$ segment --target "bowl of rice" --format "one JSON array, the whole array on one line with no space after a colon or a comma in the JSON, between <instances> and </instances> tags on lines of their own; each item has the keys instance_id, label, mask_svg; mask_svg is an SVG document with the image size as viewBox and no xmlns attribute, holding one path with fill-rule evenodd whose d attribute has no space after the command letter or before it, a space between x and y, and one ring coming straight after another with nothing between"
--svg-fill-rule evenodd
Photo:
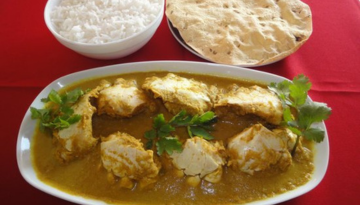
<instances>
[{"instance_id":1,"label":"bowl of rice","mask_svg":"<svg viewBox=\"0 0 360 205\"><path fill-rule=\"evenodd\" d=\"M114 59L124 57L137 51L145 45L152 37L162 21L164 14L164 8L165 0L49 0L46 5L44 15L46 25L50 31L61 44L70 49L80 54L91 58L100 59Z\"/></svg>"}]
</instances>

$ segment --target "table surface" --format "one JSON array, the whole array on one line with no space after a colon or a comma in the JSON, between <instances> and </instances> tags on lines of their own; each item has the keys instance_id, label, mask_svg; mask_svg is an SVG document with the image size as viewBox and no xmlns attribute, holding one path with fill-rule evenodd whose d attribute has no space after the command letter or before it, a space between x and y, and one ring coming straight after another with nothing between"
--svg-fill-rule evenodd
<instances>
[{"instance_id":1,"label":"table surface","mask_svg":"<svg viewBox=\"0 0 360 205\"><path fill-rule=\"evenodd\" d=\"M72 204L68 202L46 194L34 188L23 179L18 168L15 154L18 131L23 117L32 101L44 87L59 77L75 72L102 66L132 62L160 60L171 60L204 61L188 51L179 44L172 35L164 18L159 28L153 37L142 49L131 55L120 59L112 60L97 60L84 57L60 45L47 29L43 19L43 12L47 0L30 1L26 0L15 0L9 1L1 0L0 5L0 48L0 66L1 71L0 80L0 96L2 96L0 110L2 117L0 125L3 132L0 153L3 159L0 171L0 181L2 186L0 196L1 204ZM360 197L360 162L359 151L360 142L358 121L360 112L360 107L356 104L360 102L360 77L358 69L360 68L360 5L359 0L345 0L341 1L331 0L324 1L314 0L303 0L311 7L313 16L313 33L307 43L296 52L283 60L273 64L252 69L272 73L291 79L298 74L302 73L308 76L313 84L310 94L313 100L327 103L334 111L326 123L330 144L330 159L327 172L322 182L314 189L308 193L282 204L355 204Z\"/></svg>"}]
</instances>

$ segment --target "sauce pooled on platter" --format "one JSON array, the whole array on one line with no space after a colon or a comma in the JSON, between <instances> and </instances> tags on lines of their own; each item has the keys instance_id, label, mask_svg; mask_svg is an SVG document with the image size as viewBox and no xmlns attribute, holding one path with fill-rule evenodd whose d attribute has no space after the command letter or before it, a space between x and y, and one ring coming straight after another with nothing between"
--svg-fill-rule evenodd
<instances>
[{"instance_id":1,"label":"sauce pooled on platter","mask_svg":"<svg viewBox=\"0 0 360 205\"><path fill-rule=\"evenodd\" d=\"M63 131L53 132L53 136L47 132L36 131L32 144L32 157L37 176L46 183L68 193L102 201L112 204L236 204L265 199L294 189L309 181L313 172L313 143L303 139L295 155L288 155L287 146L291 145L291 140L284 141L280 134L284 132L272 113L265 116L264 112L253 112L244 108L238 109L229 94L235 94L244 100L249 95L260 94L267 89L265 84L234 79L184 73L171 74L163 72L125 74L98 79L90 79L70 86L58 92L68 91L79 87L84 90L93 89L100 85L99 93L89 96L91 105L97 108L91 118L91 135L97 142L85 151L69 153L69 144L61 145L61 137L66 136ZM163 152L159 157L157 147L154 143L148 150L146 146L149 141L143 134L154 128L154 120L161 112L167 122L171 120L183 107L192 115L214 111L217 121L209 132L215 139L209 140L194 136L190 138L186 127L177 127L171 134L182 146L182 151ZM150 103L135 109L134 114L119 116L119 110L102 109L102 113L98 114L100 102L101 90L115 87L115 82L123 82L121 90L134 86L143 92ZM166 81L166 90L171 90L173 79L183 81L180 86L184 86L190 78L196 86L192 91L206 87L209 98L199 97L206 102L193 107L195 101L189 105L183 105L158 89L154 83L160 80ZM198 168L185 163L193 160L206 164L197 172ZM138 164L128 156L142 157ZM258 149L262 149L268 154L256 155ZM183 94L187 88L172 92ZM108 89L111 94L121 92ZM111 101L105 101L104 106L110 105ZM252 154L242 151L252 149ZM128 158L122 156L126 151ZM272 158L260 158L266 155ZM206 157L200 158L204 152ZM122 78L126 81L117 81ZM247 93L244 97L241 93Z\"/></svg>"}]
</instances>

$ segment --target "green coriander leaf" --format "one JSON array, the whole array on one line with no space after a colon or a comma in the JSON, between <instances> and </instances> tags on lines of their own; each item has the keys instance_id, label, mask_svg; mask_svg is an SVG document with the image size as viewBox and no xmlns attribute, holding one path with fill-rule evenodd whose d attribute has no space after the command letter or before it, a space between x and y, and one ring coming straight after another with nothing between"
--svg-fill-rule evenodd
<instances>
[{"instance_id":1,"label":"green coriander leaf","mask_svg":"<svg viewBox=\"0 0 360 205\"><path fill-rule=\"evenodd\" d=\"M173 131L175 131L175 128L169 124L165 124L161 126L158 132L159 137L162 138L170 136L170 133Z\"/></svg>"},{"instance_id":2,"label":"green coriander leaf","mask_svg":"<svg viewBox=\"0 0 360 205\"><path fill-rule=\"evenodd\" d=\"M45 128L46 127L54 129L61 129L66 128L66 124L70 124L65 121L67 120L64 120L59 116L55 118L51 121L47 122L43 122L42 124Z\"/></svg>"},{"instance_id":3,"label":"green coriander leaf","mask_svg":"<svg viewBox=\"0 0 360 205\"><path fill-rule=\"evenodd\" d=\"M54 123L41 123L41 126L48 128L54 128L55 127Z\"/></svg>"},{"instance_id":4,"label":"green coriander leaf","mask_svg":"<svg viewBox=\"0 0 360 205\"><path fill-rule=\"evenodd\" d=\"M189 114L188 116L185 110L183 110L181 111L170 120L169 123L170 124L176 127L185 126L189 125L191 122L192 117Z\"/></svg>"},{"instance_id":5,"label":"green coriander leaf","mask_svg":"<svg viewBox=\"0 0 360 205\"><path fill-rule=\"evenodd\" d=\"M61 112L66 115L71 115L75 112L74 111L70 106L63 105L65 106L61 106L60 108L60 112Z\"/></svg>"},{"instance_id":6,"label":"green coriander leaf","mask_svg":"<svg viewBox=\"0 0 360 205\"><path fill-rule=\"evenodd\" d=\"M73 103L77 102L77 100L85 93L79 88L75 88L77 89L71 90L71 91L66 93L64 96L63 101L66 103Z\"/></svg>"},{"instance_id":7,"label":"green coriander leaf","mask_svg":"<svg viewBox=\"0 0 360 205\"><path fill-rule=\"evenodd\" d=\"M201 115L197 115L193 116L189 125L193 125L200 126L204 124L212 124L216 122L217 120L214 112L210 111L208 111Z\"/></svg>"},{"instance_id":8,"label":"green coriander leaf","mask_svg":"<svg viewBox=\"0 0 360 205\"><path fill-rule=\"evenodd\" d=\"M152 140L156 138L156 131L154 130L150 130L146 132L145 133L144 137L147 139L148 139Z\"/></svg>"},{"instance_id":9,"label":"green coriander leaf","mask_svg":"<svg viewBox=\"0 0 360 205\"><path fill-rule=\"evenodd\" d=\"M325 132L324 131L317 128L310 128L308 129L304 131L303 130L303 135L306 139L311 140L312 140L319 143L323 141L325 136Z\"/></svg>"},{"instance_id":10,"label":"green coriander leaf","mask_svg":"<svg viewBox=\"0 0 360 205\"><path fill-rule=\"evenodd\" d=\"M293 84L297 86L297 87L301 87L305 92L309 91L311 87L311 82L310 84L309 78L302 74L299 75L294 77L293 80Z\"/></svg>"},{"instance_id":11,"label":"green coriander leaf","mask_svg":"<svg viewBox=\"0 0 360 205\"><path fill-rule=\"evenodd\" d=\"M150 130L146 132L145 132L144 136L147 140L148 138L148 140L145 145L145 148L148 149L152 149L154 140L155 140L157 136L156 135L156 130L152 129L153 130Z\"/></svg>"},{"instance_id":12,"label":"green coriander leaf","mask_svg":"<svg viewBox=\"0 0 360 205\"><path fill-rule=\"evenodd\" d=\"M211 140L215 138L211 135L204 129L200 127L196 127L190 126L189 129L192 134L192 136L196 136L201 137L207 140Z\"/></svg>"},{"instance_id":13,"label":"green coriander leaf","mask_svg":"<svg viewBox=\"0 0 360 205\"><path fill-rule=\"evenodd\" d=\"M273 83L275 82L269 84L268 88L272 91L278 96L282 103L283 107L286 107L287 105L291 105L291 103L288 98L289 98L289 94L290 92L289 87L291 84L291 82L286 80L283 81L278 83Z\"/></svg>"},{"instance_id":14,"label":"green coriander leaf","mask_svg":"<svg viewBox=\"0 0 360 205\"><path fill-rule=\"evenodd\" d=\"M278 92L277 89L278 83L272 82L268 85L269 90L272 90L274 92Z\"/></svg>"},{"instance_id":15,"label":"green coriander leaf","mask_svg":"<svg viewBox=\"0 0 360 205\"><path fill-rule=\"evenodd\" d=\"M188 115L189 116L185 116L182 120L177 122L176 124L172 123L170 124L175 124L173 125L179 127L183 126L187 126L191 123L192 117Z\"/></svg>"},{"instance_id":16,"label":"green coriander leaf","mask_svg":"<svg viewBox=\"0 0 360 205\"><path fill-rule=\"evenodd\" d=\"M294 120L292 115L291 110L289 107L286 107L284 110L283 114L283 118L285 122L293 121Z\"/></svg>"},{"instance_id":17,"label":"green coriander leaf","mask_svg":"<svg viewBox=\"0 0 360 205\"><path fill-rule=\"evenodd\" d=\"M60 114L57 118L56 117L54 121L58 122L61 120L59 119L67 121L71 116L72 115L63 114L61 116Z\"/></svg>"},{"instance_id":18,"label":"green coriander leaf","mask_svg":"<svg viewBox=\"0 0 360 205\"><path fill-rule=\"evenodd\" d=\"M45 109L47 108L43 109L40 109L38 110L42 116L42 117L46 119L46 117L50 117L51 110L49 109Z\"/></svg>"},{"instance_id":19,"label":"green coriander leaf","mask_svg":"<svg viewBox=\"0 0 360 205\"><path fill-rule=\"evenodd\" d=\"M210 126L218 122L218 119L215 115L215 117L208 121L201 124L200 126Z\"/></svg>"},{"instance_id":20,"label":"green coriander leaf","mask_svg":"<svg viewBox=\"0 0 360 205\"><path fill-rule=\"evenodd\" d=\"M165 123L166 125L166 122L163 114L161 114L157 115L154 119L153 128L156 129L160 129L160 127L164 125Z\"/></svg>"},{"instance_id":21,"label":"green coriander leaf","mask_svg":"<svg viewBox=\"0 0 360 205\"><path fill-rule=\"evenodd\" d=\"M48 122L49 121L51 116L50 115L50 110L48 109L37 109L33 107L30 107L31 117L33 119L38 119L44 122Z\"/></svg>"},{"instance_id":22,"label":"green coriander leaf","mask_svg":"<svg viewBox=\"0 0 360 205\"><path fill-rule=\"evenodd\" d=\"M200 116L198 115L194 115L191 120L189 124L190 125L196 125L201 124L200 120Z\"/></svg>"},{"instance_id":23,"label":"green coriander leaf","mask_svg":"<svg viewBox=\"0 0 360 205\"><path fill-rule=\"evenodd\" d=\"M300 127L298 125L298 121L294 120L286 122L286 125L290 127Z\"/></svg>"},{"instance_id":24,"label":"green coriander leaf","mask_svg":"<svg viewBox=\"0 0 360 205\"><path fill-rule=\"evenodd\" d=\"M288 96L290 92L289 89L290 84L291 86L291 82L286 80L283 81L278 83L275 83L273 82L267 87L271 90L276 93L280 96L282 96L281 99L285 99L285 96Z\"/></svg>"},{"instance_id":25,"label":"green coriander leaf","mask_svg":"<svg viewBox=\"0 0 360 205\"><path fill-rule=\"evenodd\" d=\"M53 129L60 129L61 127L61 122L60 117L55 118L53 121L49 122L42 122L42 125L45 127Z\"/></svg>"},{"instance_id":26,"label":"green coriander leaf","mask_svg":"<svg viewBox=\"0 0 360 205\"><path fill-rule=\"evenodd\" d=\"M194 137L192 133L190 128L192 127L188 126L186 127L187 131L187 132L190 138Z\"/></svg>"},{"instance_id":27,"label":"green coriander leaf","mask_svg":"<svg viewBox=\"0 0 360 205\"><path fill-rule=\"evenodd\" d=\"M180 141L177 138L173 137L168 137L166 138L161 138L156 144L157 149L157 153L159 156L163 154L164 150L165 151L170 155L175 151L181 152L182 150L182 145Z\"/></svg>"},{"instance_id":28,"label":"green coriander leaf","mask_svg":"<svg viewBox=\"0 0 360 205\"><path fill-rule=\"evenodd\" d=\"M294 127L288 127L288 129L289 129L295 134L299 136L303 135L302 134L302 132L298 129Z\"/></svg>"},{"instance_id":29,"label":"green coriander leaf","mask_svg":"<svg viewBox=\"0 0 360 205\"><path fill-rule=\"evenodd\" d=\"M80 121L81 119L81 115L75 114L77 115L73 115L69 117L66 121L71 125L72 124L74 124Z\"/></svg>"},{"instance_id":30,"label":"green coriander leaf","mask_svg":"<svg viewBox=\"0 0 360 205\"><path fill-rule=\"evenodd\" d=\"M165 150L166 144L166 138L163 138L156 142L157 153L160 157L162 155Z\"/></svg>"},{"instance_id":31,"label":"green coriander leaf","mask_svg":"<svg viewBox=\"0 0 360 205\"><path fill-rule=\"evenodd\" d=\"M45 103L49 102L48 96L47 98L41 98L41 102Z\"/></svg>"},{"instance_id":32,"label":"green coriander leaf","mask_svg":"<svg viewBox=\"0 0 360 205\"><path fill-rule=\"evenodd\" d=\"M61 104L63 103L61 98L57 91L56 91L52 89L49 94L48 97L49 101L53 102L60 105Z\"/></svg>"},{"instance_id":33,"label":"green coriander leaf","mask_svg":"<svg viewBox=\"0 0 360 205\"><path fill-rule=\"evenodd\" d=\"M206 112L199 117L200 124L201 123L206 123L210 121L215 118L215 113L211 111L207 111L209 112Z\"/></svg>"},{"instance_id":34,"label":"green coriander leaf","mask_svg":"<svg viewBox=\"0 0 360 205\"><path fill-rule=\"evenodd\" d=\"M184 119L185 116L186 118L186 114L187 114L185 110L180 111L177 115L176 115L168 122L171 124L177 124L183 121Z\"/></svg>"},{"instance_id":35,"label":"green coriander leaf","mask_svg":"<svg viewBox=\"0 0 360 205\"><path fill-rule=\"evenodd\" d=\"M300 107L299 110L298 119L299 125L302 129L306 129L310 127L312 123L319 122L328 119L331 114L331 108L330 108L324 103L312 102L308 102L308 103Z\"/></svg>"},{"instance_id":36,"label":"green coriander leaf","mask_svg":"<svg viewBox=\"0 0 360 205\"><path fill-rule=\"evenodd\" d=\"M291 93L290 91L290 96L293 101L293 103L291 105L294 107L296 107L304 104L307 98L307 92L305 92L299 87L297 87L293 85L290 86Z\"/></svg>"},{"instance_id":37,"label":"green coriander leaf","mask_svg":"<svg viewBox=\"0 0 360 205\"><path fill-rule=\"evenodd\" d=\"M70 125L70 123L66 120L62 120L64 119L59 118L59 124L58 122L55 126L56 129L64 129L69 127Z\"/></svg>"},{"instance_id":38,"label":"green coriander leaf","mask_svg":"<svg viewBox=\"0 0 360 205\"><path fill-rule=\"evenodd\" d=\"M294 76L293 82L294 83L289 86L290 94L290 96L294 103L293 104L294 107L303 105L306 101L308 95L308 91L309 91L311 87L311 83L310 83L308 78L303 75L299 75L295 77Z\"/></svg>"},{"instance_id":39,"label":"green coriander leaf","mask_svg":"<svg viewBox=\"0 0 360 205\"><path fill-rule=\"evenodd\" d=\"M148 149L152 149L153 145L153 140L148 140L145 145L145 148Z\"/></svg>"},{"instance_id":40,"label":"green coriander leaf","mask_svg":"<svg viewBox=\"0 0 360 205\"><path fill-rule=\"evenodd\" d=\"M50 111L46 112L45 110L44 113L45 114L43 114L41 119L39 119L43 122L50 122L52 118L50 114Z\"/></svg>"},{"instance_id":41,"label":"green coriander leaf","mask_svg":"<svg viewBox=\"0 0 360 205\"><path fill-rule=\"evenodd\" d=\"M33 107L30 107L31 117L33 119L41 119L42 115L40 111L40 110L37 109Z\"/></svg>"}]
</instances>

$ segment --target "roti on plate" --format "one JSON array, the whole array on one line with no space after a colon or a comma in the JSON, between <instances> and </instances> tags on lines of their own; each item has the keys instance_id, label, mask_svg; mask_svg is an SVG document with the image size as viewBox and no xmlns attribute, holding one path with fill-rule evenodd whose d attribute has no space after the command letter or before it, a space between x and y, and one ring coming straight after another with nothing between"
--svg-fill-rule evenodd
<instances>
[{"instance_id":1,"label":"roti on plate","mask_svg":"<svg viewBox=\"0 0 360 205\"><path fill-rule=\"evenodd\" d=\"M166 15L174 27L177 28L185 43L201 55L213 62L234 65L259 65L271 63L280 60L296 51L302 45L307 41L312 32L312 19L310 7L306 4L299 0L190 0L167 0L166 9Z\"/></svg>"}]
</instances>

